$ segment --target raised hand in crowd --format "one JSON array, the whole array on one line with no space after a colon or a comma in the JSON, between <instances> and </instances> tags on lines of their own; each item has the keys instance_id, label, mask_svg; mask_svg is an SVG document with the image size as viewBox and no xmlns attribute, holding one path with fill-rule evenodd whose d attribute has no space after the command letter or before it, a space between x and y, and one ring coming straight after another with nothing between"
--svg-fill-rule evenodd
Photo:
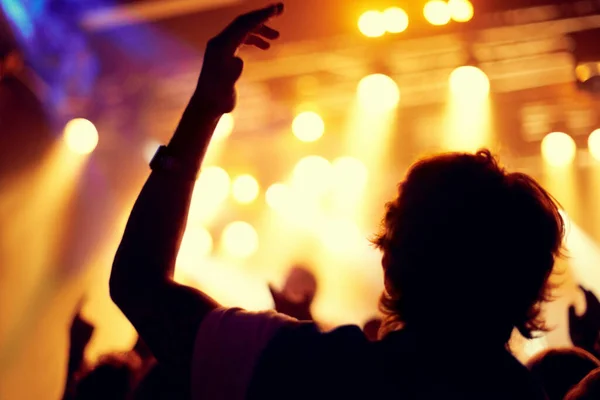
<instances>
[{"instance_id":1,"label":"raised hand in crowd","mask_svg":"<svg viewBox=\"0 0 600 400\"><path fill-rule=\"evenodd\" d=\"M569 309L569 331L572 342L576 346L584 349L600 358L600 303L598 299L590 290L580 287L580 290L584 293L586 305L585 312L581 315L577 314L573 305Z\"/></svg>"}]
</instances>

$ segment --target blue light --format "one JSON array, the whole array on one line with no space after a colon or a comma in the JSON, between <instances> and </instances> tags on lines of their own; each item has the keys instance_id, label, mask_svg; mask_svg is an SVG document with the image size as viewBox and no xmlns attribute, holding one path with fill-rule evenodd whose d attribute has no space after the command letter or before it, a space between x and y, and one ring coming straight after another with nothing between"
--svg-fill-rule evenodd
<instances>
[{"instance_id":1,"label":"blue light","mask_svg":"<svg viewBox=\"0 0 600 400\"><path fill-rule=\"evenodd\" d=\"M0 0L0 5L9 19L14 25L22 36L26 39L31 39L33 36L35 31L34 26L23 4L22 4L17 0Z\"/></svg>"}]
</instances>

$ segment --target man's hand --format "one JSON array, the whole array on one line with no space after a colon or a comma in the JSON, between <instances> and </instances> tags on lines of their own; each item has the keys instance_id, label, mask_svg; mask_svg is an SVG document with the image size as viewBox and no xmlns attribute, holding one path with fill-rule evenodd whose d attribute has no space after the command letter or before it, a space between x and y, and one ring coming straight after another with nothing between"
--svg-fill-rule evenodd
<instances>
[{"instance_id":1,"label":"man's hand","mask_svg":"<svg viewBox=\"0 0 600 400\"><path fill-rule=\"evenodd\" d=\"M239 16L218 35L208 42L204 59L203 65L195 95L198 100L216 114L228 113L234 109L236 102L235 84L241 75L243 68L243 61L236 55L239 48L244 44L254 46L265 51L271 44L266 40L273 40L279 37L279 32L264 24L271 18L280 15L283 11L283 3L277 3L261 9Z\"/></svg>"}]
</instances>

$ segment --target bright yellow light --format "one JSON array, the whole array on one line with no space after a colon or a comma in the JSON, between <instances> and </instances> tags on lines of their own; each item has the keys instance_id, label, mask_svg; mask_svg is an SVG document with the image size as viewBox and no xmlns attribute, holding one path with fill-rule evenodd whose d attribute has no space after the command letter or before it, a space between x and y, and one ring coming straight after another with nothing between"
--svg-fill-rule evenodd
<instances>
[{"instance_id":1,"label":"bright yellow light","mask_svg":"<svg viewBox=\"0 0 600 400\"><path fill-rule=\"evenodd\" d=\"M241 221L237 221L231 223L224 228L221 239L223 248L229 255L238 258L245 258L250 256L256 252L258 248L258 236L254 228L249 223Z\"/></svg>"},{"instance_id":2,"label":"bright yellow light","mask_svg":"<svg viewBox=\"0 0 600 400\"><path fill-rule=\"evenodd\" d=\"M256 179L250 175L241 175L234 180L232 186L232 192L234 199L240 203L245 204L249 203L253 201L257 198L260 189L258 183Z\"/></svg>"},{"instance_id":3,"label":"bright yellow light","mask_svg":"<svg viewBox=\"0 0 600 400\"><path fill-rule=\"evenodd\" d=\"M368 174L367 168L365 166L360 160L352 157L341 157L333 161L332 165L333 173L333 183L337 189L343 192L355 191L363 189L366 183Z\"/></svg>"},{"instance_id":4,"label":"bright yellow light","mask_svg":"<svg viewBox=\"0 0 600 400\"><path fill-rule=\"evenodd\" d=\"M337 219L326 222L324 227L322 240L329 250L335 253L345 253L355 249L360 246L361 234L359 229L353 221L345 219Z\"/></svg>"},{"instance_id":5,"label":"bright yellow light","mask_svg":"<svg viewBox=\"0 0 600 400\"><path fill-rule=\"evenodd\" d=\"M362 34L368 37L378 37L384 34L386 29L385 24L383 13L373 10L371 10L366 12L361 15L358 21L358 28Z\"/></svg>"},{"instance_id":6,"label":"bright yellow light","mask_svg":"<svg viewBox=\"0 0 600 400\"><path fill-rule=\"evenodd\" d=\"M455 69L451 74L449 78L449 82L450 90L454 97L469 100L480 100L485 98L489 95L490 89L490 83L486 74L479 68L472 66L462 66Z\"/></svg>"},{"instance_id":7,"label":"bright yellow light","mask_svg":"<svg viewBox=\"0 0 600 400\"><path fill-rule=\"evenodd\" d=\"M593 158L594 158L599 161L600 161L600 129L595 129L590 135L588 139L588 145L589 151Z\"/></svg>"},{"instance_id":8,"label":"bright yellow light","mask_svg":"<svg viewBox=\"0 0 600 400\"><path fill-rule=\"evenodd\" d=\"M447 24L450 21L451 17L450 9L448 5L445 1L437 0L433 0L425 4L423 11L424 16L428 22L434 25L439 26Z\"/></svg>"},{"instance_id":9,"label":"bright yellow light","mask_svg":"<svg viewBox=\"0 0 600 400\"><path fill-rule=\"evenodd\" d=\"M553 166L560 167L568 165L574 161L576 154L576 144L572 137L565 133L561 132L552 132L545 136L541 143L542 156L547 163Z\"/></svg>"},{"instance_id":10,"label":"bright yellow light","mask_svg":"<svg viewBox=\"0 0 600 400\"><path fill-rule=\"evenodd\" d=\"M200 225L193 224L189 224L186 229L177 258L177 264L182 266L184 269L198 267L201 261L210 255L213 247L213 240L211 235L205 228Z\"/></svg>"},{"instance_id":11,"label":"bright yellow light","mask_svg":"<svg viewBox=\"0 0 600 400\"><path fill-rule=\"evenodd\" d=\"M391 78L383 74L373 74L362 78L358 85L357 92L358 100L362 107L368 110L385 112L390 110L397 106L400 100L400 91L395 81Z\"/></svg>"},{"instance_id":12,"label":"bright yellow light","mask_svg":"<svg viewBox=\"0 0 600 400\"><path fill-rule=\"evenodd\" d=\"M304 142L313 142L321 138L325 130L325 125L323 119L315 112L307 111L309 112L302 112L295 117L292 124L292 131L298 139Z\"/></svg>"},{"instance_id":13,"label":"bright yellow light","mask_svg":"<svg viewBox=\"0 0 600 400\"><path fill-rule=\"evenodd\" d=\"M93 123L86 119L82 118L76 118L68 122L65 126L63 131L64 139L69 149L74 152L82 155L91 153L96 148L99 139L97 130Z\"/></svg>"},{"instance_id":14,"label":"bright yellow light","mask_svg":"<svg viewBox=\"0 0 600 400\"><path fill-rule=\"evenodd\" d=\"M390 33L400 33L404 31L408 28L409 22L409 18L407 13L402 9L398 7L390 7L383 12L383 18L386 30Z\"/></svg>"},{"instance_id":15,"label":"bright yellow light","mask_svg":"<svg viewBox=\"0 0 600 400\"><path fill-rule=\"evenodd\" d=\"M299 192L305 192L305 194L321 194L329 188L331 183L331 164L324 157L314 156L308 156L300 160L295 167L293 172L292 183Z\"/></svg>"},{"instance_id":16,"label":"bright yellow light","mask_svg":"<svg viewBox=\"0 0 600 400\"><path fill-rule=\"evenodd\" d=\"M459 22L466 22L470 21L473 17L474 13L474 9L472 3L468 0L448 0L448 6L450 10L451 17L454 21Z\"/></svg>"},{"instance_id":17,"label":"bright yellow light","mask_svg":"<svg viewBox=\"0 0 600 400\"><path fill-rule=\"evenodd\" d=\"M268 188L265 194L266 201L268 206L275 210L282 210L286 205L288 201L289 193L289 188L285 184L279 183L275 183Z\"/></svg>"},{"instance_id":18,"label":"bright yellow light","mask_svg":"<svg viewBox=\"0 0 600 400\"><path fill-rule=\"evenodd\" d=\"M576 78L581 82L585 82L591 78L592 76L592 72L590 66L587 64L581 64L576 66L575 71Z\"/></svg>"},{"instance_id":19,"label":"bright yellow light","mask_svg":"<svg viewBox=\"0 0 600 400\"><path fill-rule=\"evenodd\" d=\"M213 166L202 169L194 188L194 192L192 198L189 219L193 220L197 219L205 221L214 216L221 205L228 197L230 188L230 177L224 169L216 166Z\"/></svg>"},{"instance_id":20,"label":"bright yellow light","mask_svg":"<svg viewBox=\"0 0 600 400\"><path fill-rule=\"evenodd\" d=\"M220 119L214 131L213 138L217 140L221 140L227 138L232 132L235 124L234 119L232 115L228 113L223 115Z\"/></svg>"}]
</instances>

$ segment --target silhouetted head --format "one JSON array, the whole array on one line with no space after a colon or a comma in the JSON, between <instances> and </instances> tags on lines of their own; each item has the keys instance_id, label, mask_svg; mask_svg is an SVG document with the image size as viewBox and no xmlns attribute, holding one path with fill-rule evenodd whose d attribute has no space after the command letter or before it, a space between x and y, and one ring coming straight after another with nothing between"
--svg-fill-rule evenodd
<instances>
[{"instance_id":1,"label":"silhouetted head","mask_svg":"<svg viewBox=\"0 0 600 400\"><path fill-rule=\"evenodd\" d=\"M600 399L600 367L589 374L576 386L565 396L564 400L596 400Z\"/></svg>"},{"instance_id":2,"label":"silhouetted head","mask_svg":"<svg viewBox=\"0 0 600 400\"><path fill-rule=\"evenodd\" d=\"M141 361L135 353L131 352L127 353L116 353L102 356L95 368L82 378L77 385L75 399L80 400L128 399L134 386L138 371L141 366Z\"/></svg>"},{"instance_id":3,"label":"silhouetted head","mask_svg":"<svg viewBox=\"0 0 600 400\"><path fill-rule=\"evenodd\" d=\"M543 352L533 357L526 363L533 376L543 387L547 395L549 400L562 400L569 391L591 372L600 366L600 361L584 350L577 348L566 348L562 349L551 349Z\"/></svg>"},{"instance_id":4,"label":"silhouetted head","mask_svg":"<svg viewBox=\"0 0 600 400\"><path fill-rule=\"evenodd\" d=\"M479 340L481 344L506 344L514 327L526 337L532 337L532 332L544 328L540 315L540 306L549 296L548 282L556 257L560 255L564 226L556 202L534 179L522 173L507 173L487 149L474 154L452 153L426 158L414 164L399 187L397 198L387 204L382 230L373 242L382 250L386 289L379 304L386 315L384 331L396 320L425 334L442 335L453 340Z\"/></svg>"}]
</instances>

